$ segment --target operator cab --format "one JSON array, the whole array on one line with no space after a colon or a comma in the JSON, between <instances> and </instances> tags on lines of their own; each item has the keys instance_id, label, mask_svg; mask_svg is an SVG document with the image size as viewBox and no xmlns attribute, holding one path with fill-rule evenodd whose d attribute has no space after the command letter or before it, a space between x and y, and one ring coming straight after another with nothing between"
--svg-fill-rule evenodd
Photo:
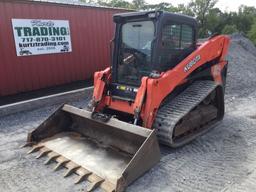
<instances>
[{"instance_id":1,"label":"operator cab","mask_svg":"<svg viewBox=\"0 0 256 192\"><path fill-rule=\"evenodd\" d=\"M133 101L135 99L138 88L140 86L142 77L147 76L154 78L159 74L173 68L180 62L196 49L197 29L197 23L195 19L184 15L158 11L150 11L148 12L135 12L118 14L114 15L114 21L116 24L116 31L114 41L114 47L112 57L112 83L110 86L110 91L113 98L116 98Z\"/></svg>"}]
</instances>

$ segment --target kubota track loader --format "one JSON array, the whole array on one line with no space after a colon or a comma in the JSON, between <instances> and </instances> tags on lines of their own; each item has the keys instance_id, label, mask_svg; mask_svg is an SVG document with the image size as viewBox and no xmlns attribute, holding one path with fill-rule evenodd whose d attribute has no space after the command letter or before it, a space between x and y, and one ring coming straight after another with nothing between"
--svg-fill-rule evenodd
<instances>
[{"instance_id":1,"label":"kubota track loader","mask_svg":"<svg viewBox=\"0 0 256 192\"><path fill-rule=\"evenodd\" d=\"M56 170L61 167L67 167L66 177L72 173L79 175L78 182L88 179L91 183L88 192L99 186L107 191L122 191L133 181L157 163L160 157L158 141L171 147L178 147L187 143L208 130L223 118L224 112L224 96L227 68L227 62L226 57L229 44L229 37L221 35L213 36L201 44L197 44L197 24L195 19L187 16L158 11L126 13L114 15L116 26L115 36L112 42L112 60L111 67L95 73L93 97L89 105L89 110L80 109L67 105L61 107L36 129L29 134L26 146L32 146L31 152L40 151L38 158L45 155L49 157L45 163L57 161Z\"/></svg>"}]
</instances>

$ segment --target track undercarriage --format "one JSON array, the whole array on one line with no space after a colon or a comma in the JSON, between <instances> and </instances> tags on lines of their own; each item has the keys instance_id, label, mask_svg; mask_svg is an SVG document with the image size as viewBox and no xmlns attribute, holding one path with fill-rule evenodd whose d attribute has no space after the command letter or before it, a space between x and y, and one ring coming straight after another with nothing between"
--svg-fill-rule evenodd
<instances>
[{"instance_id":1,"label":"track undercarriage","mask_svg":"<svg viewBox=\"0 0 256 192\"><path fill-rule=\"evenodd\" d=\"M223 101L223 95L220 87L218 87L214 82L210 81L196 81L191 85L184 91L179 95L171 101L167 101L158 111L154 125L153 124L154 128L158 130L158 138L160 142L171 147L178 147L187 143L193 139L197 136L202 134L210 129L211 125L215 124L218 121L223 117L224 110Z\"/></svg>"}]
</instances>

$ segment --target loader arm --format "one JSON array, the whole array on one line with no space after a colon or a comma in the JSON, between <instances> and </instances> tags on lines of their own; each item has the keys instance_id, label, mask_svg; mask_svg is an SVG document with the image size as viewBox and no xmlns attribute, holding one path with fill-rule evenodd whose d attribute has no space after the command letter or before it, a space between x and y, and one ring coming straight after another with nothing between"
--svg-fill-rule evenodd
<instances>
[{"instance_id":1,"label":"loader arm","mask_svg":"<svg viewBox=\"0 0 256 192\"><path fill-rule=\"evenodd\" d=\"M225 59L225 55L227 54L229 43L229 37L221 35L207 41L203 44L196 50L184 60L180 63L173 69L165 73L158 79L148 79L147 90L147 96L148 100L146 101L144 113L145 114L144 119L144 124L146 128L151 128L154 120L155 115L161 103L168 94L172 92L175 88L188 78L190 74L201 66L208 62L216 60L216 62L211 68L213 78L216 84L222 83L222 78L221 74L222 70L227 63Z\"/></svg>"}]
</instances>

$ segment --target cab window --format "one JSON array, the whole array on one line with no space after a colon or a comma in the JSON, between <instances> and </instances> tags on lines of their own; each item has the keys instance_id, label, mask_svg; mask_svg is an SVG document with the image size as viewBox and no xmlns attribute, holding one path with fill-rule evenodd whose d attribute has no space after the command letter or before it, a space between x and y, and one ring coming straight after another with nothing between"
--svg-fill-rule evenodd
<instances>
[{"instance_id":1,"label":"cab window","mask_svg":"<svg viewBox=\"0 0 256 192\"><path fill-rule=\"evenodd\" d=\"M191 26L184 24L177 24L171 23L163 26L162 32L161 43L161 50L160 57L161 65L163 66L164 70L167 70L174 67L175 66L191 53L194 49L194 34L193 29Z\"/></svg>"},{"instance_id":2,"label":"cab window","mask_svg":"<svg viewBox=\"0 0 256 192\"><path fill-rule=\"evenodd\" d=\"M191 27L187 25L182 25L181 37L181 41L180 48L183 49L188 48L192 46L193 46L193 31L192 27Z\"/></svg>"}]
</instances>

